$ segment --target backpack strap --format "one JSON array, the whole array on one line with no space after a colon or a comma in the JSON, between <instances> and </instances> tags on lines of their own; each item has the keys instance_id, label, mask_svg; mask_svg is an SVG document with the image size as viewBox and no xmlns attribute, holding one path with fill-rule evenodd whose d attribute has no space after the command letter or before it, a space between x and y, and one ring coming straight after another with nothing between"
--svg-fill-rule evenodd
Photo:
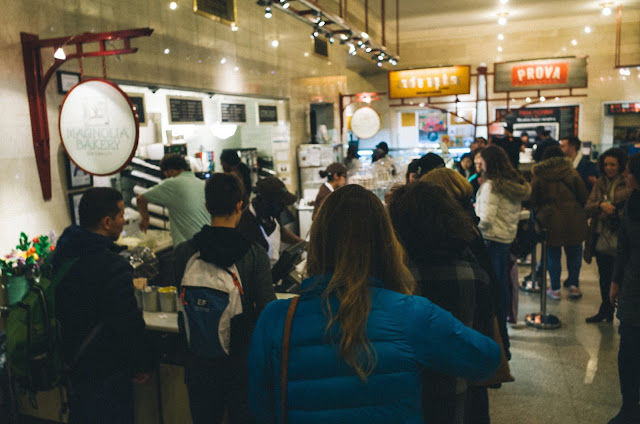
<instances>
[{"instance_id":1,"label":"backpack strap","mask_svg":"<svg viewBox=\"0 0 640 424\"><path fill-rule=\"evenodd\" d=\"M290 346L290 340L293 320L300 296L292 298L289 306L285 323L282 345L281 370L281 424L287 424L287 395L288 373L289 352Z\"/></svg>"},{"instance_id":2,"label":"backpack strap","mask_svg":"<svg viewBox=\"0 0 640 424\"><path fill-rule=\"evenodd\" d=\"M242 297L244 298L244 291L236 273L231 271L227 268L221 268L223 269L232 277L233 283L238 289Z\"/></svg>"}]
</instances>

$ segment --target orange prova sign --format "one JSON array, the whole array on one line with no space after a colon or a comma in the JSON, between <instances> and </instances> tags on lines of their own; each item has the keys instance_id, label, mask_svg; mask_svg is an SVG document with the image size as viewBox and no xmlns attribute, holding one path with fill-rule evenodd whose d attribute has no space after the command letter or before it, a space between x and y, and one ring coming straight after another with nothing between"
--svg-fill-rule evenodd
<instances>
[{"instance_id":1,"label":"orange prova sign","mask_svg":"<svg viewBox=\"0 0 640 424\"><path fill-rule=\"evenodd\" d=\"M393 99L421 97L429 97L453 95L470 93L470 65L456 66L396 71L389 72L389 97Z\"/></svg>"},{"instance_id":2,"label":"orange prova sign","mask_svg":"<svg viewBox=\"0 0 640 424\"><path fill-rule=\"evenodd\" d=\"M516 86L546 85L553 84L566 84L567 80L569 67L567 62L553 62L545 64L534 64L516 65L511 68L511 85Z\"/></svg>"}]
</instances>

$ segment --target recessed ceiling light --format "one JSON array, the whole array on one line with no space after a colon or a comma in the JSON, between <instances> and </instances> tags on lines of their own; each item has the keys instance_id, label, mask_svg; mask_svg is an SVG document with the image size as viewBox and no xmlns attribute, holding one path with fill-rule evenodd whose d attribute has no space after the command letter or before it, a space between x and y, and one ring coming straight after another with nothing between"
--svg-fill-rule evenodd
<instances>
[{"instance_id":1,"label":"recessed ceiling light","mask_svg":"<svg viewBox=\"0 0 640 424\"><path fill-rule=\"evenodd\" d=\"M304 55L306 57L310 56L309 55L309 52L305 52Z\"/></svg>"},{"instance_id":2,"label":"recessed ceiling light","mask_svg":"<svg viewBox=\"0 0 640 424\"><path fill-rule=\"evenodd\" d=\"M527 103L531 102L531 98L529 97L528 97L525 99Z\"/></svg>"},{"instance_id":3,"label":"recessed ceiling light","mask_svg":"<svg viewBox=\"0 0 640 424\"><path fill-rule=\"evenodd\" d=\"M578 43L577 40L573 39L571 42L571 43L573 46L577 46Z\"/></svg>"},{"instance_id":4,"label":"recessed ceiling light","mask_svg":"<svg viewBox=\"0 0 640 424\"><path fill-rule=\"evenodd\" d=\"M239 71L239 67L237 65L235 68L234 66L234 71Z\"/></svg>"},{"instance_id":5,"label":"recessed ceiling light","mask_svg":"<svg viewBox=\"0 0 640 424\"><path fill-rule=\"evenodd\" d=\"M504 35L502 34L498 34L497 39L500 40L504 40Z\"/></svg>"},{"instance_id":6,"label":"recessed ceiling light","mask_svg":"<svg viewBox=\"0 0 640 424\"><path fill-rule=\"evenodd\" d=\"M590 26L585 26L584 31L584 32L588 34L592 32L592 28Z\"/></svg>"},{"instance_id":7,"label":"recessed ceiling light","mask_svg":"<svg viewBox=\"0 0 640 424\"><path fill-rule=\"evenodd\" d=\"M175 1L170 3L169 8L172 10L176 10L177 8L178 7L176 2Z\"/></svg>"},{"instance_id":8,"label":"recessed ceiling light","mask_svg":"<svg viewBox=\"0 0 640 424\"><path fill-rule=\"evenodd\" d=\"M273 40L271 43L272 47L274 47L274 48L279 46L279 41L277 40Z\"/></svg>"},{"instance_id":9,"label":"recessed ceiling light","mask_svg":"<svg viewBox=\"0 0 640 424\"><path fill-rule=\"evenodd\" d=\"M606 6L602 8L602 14L605 16L610 16L612 13L611 7L607 6Z\"/></svg>"},{"instance_id":10,"label":"recessed ceiling light","mask_svg":"<svg viewBox=\"0 0 640 424\"><path fill-rule=\"evenodd\" d=\"M502 46L498 46L498 48L497 48L499 52L502 52L503 50Z\"/></svg>"},{"instance_id":11,"label":"recessed ceiling light","mask_svg":"<svg viewBox=\"0 0 640 424\"><path fill-rule=\"evenodd\" d=\"M560 98L556 96L555 99L555 101L559 101L560 99Z\"/></svg>"},{"instance_id":12,"label":"recessed ceiling light","mask_svg":"<svg viewBox=\"0 0 640 424\"><path fill-rule=\"evenodd\" d=\"M546 100L547 99L543 96L540 96L540 100L541 102L545 102Z\"/></svg>"},{"instance_id":13,"label":"recessed ceiling light","mask_svg":"<svg viewBox=\"0 0 640 424\"><path fill-rule=\"evenodd\" d=\"M223 57L220 61L221 64L225 64L227 61L227 59Z\"/></svg>"},{"instance_id":14,"label":"recessed ceiling light","mask_svg":"<svg viewBox=\"0 0 640 424\"><path fill-rule=\"evenodd\" d=\"M166 48L164 51L164 54L169 54L170 53L170 49Z\"/></svg>"}]
</instances>

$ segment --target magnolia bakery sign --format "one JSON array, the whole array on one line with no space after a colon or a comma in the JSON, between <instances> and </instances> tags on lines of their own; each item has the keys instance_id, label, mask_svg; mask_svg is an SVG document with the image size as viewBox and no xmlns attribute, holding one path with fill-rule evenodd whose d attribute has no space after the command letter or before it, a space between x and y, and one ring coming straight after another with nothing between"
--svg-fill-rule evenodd
<instances>
[{"instance_id":1,"label":"magnolia bakery sign","mask_svg":"<svg viewBox=\"0 0 640 424\"><path fill-rule=\"evenodd\" d=\"M138 117L134 106L126 94L114 83L101 79L89 79L78 84L71 89L63 101L59 119L59 130L63 145L71 160L81 169L90 174L97 175L110 175L118 172L128 164L135 152L138 144L139 128Z\"/></svg>"}]
</instances>

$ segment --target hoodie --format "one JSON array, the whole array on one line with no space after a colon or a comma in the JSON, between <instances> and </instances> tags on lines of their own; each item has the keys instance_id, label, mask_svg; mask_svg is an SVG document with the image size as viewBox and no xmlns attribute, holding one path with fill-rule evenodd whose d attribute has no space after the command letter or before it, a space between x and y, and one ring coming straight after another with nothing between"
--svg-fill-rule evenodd
<instances>
[{"instance_id":1,"label":"hoodie","mask_svg":"<svg viewBox=\"0 0 640 424\"><path fill-rule=\"evenodd\" d=\"M87 347L71 373L72 379L78 381L100 379L124 372L129 375L150 370L155 364L156 353L145 333L145 322L135 300L132 279L132 267L118 252L123 249L115 245L111 239L76 226L70 226L64 231L57 244L52 261L54 274L68 259L77 259L59 284L55 293L56 317L60 321L64 354L68 361L74 357L80 345L91 331L102 321L103 326L94 339Z\"/></svg>"},{"instance_id":2,"label":"hoodie","mask_svg":"<svg viewBox=\"0 0 640 424\"><path fill-rule=\"evenodd\" d=\"M235 228L213 227L207 225L190 240L178 245L175 250L175 264L176 280L179 284L182 280L187 262L196 252L200 252L201 259L218 266L228 268L235 263L244 292L242 320L248 322L248 333L242 335L232 334L233 339L241 335L239 342L243 344L233 348L244 352L248 351L252 330L260 313L269 302L276 299L272 281L270 263L265 249L257 243L248 241Z\"/></svg>"},{"instance_id":3,"label":"hoodie","mask_svg":"<svg viewBox=\"0 0 640 424\"><path fill-rule=\"evenodd\" d=\"M476 196L476 213L480 220L478 227L485 239L509 245L515 239L519 220L519 213L522 208L522 202L530 197L531 185L521 178L515 181L506 179L493 179L485 181L480 187Z\"/></svg>"},{"instance_id":4,"label":"hoodie","mask_svg":"<svg viewBox=\"0 0 640 424\"><path fill-rule=\"evenodd\" d=\"M588 195L584 182L578 173L573 167L569 158L563 157L552 157L541 162L533 167L532 172L533 176L531 204L537 218L547 231L548 246L575 246L585 240L587 232L587 220L584 208Z\"/></svg>"}]
</instances>

